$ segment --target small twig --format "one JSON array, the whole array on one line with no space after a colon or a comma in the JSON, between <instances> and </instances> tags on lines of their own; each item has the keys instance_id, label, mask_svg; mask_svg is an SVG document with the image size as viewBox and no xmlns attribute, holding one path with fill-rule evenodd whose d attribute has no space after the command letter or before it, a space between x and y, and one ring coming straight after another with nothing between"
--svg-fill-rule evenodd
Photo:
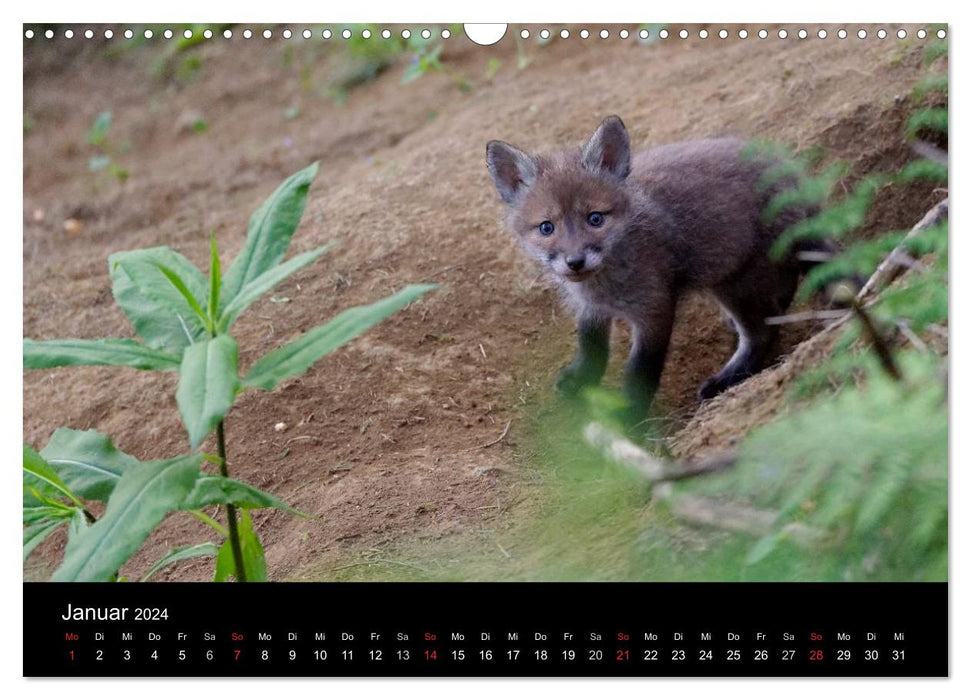
<instances>
[{"instance_id":1,"label":"small twig","mask_svg":"<svg viewBox=\"0 0 971 700\"><path fill-rule=\"evenodd\" d=\"M850 300L851 308L860 320L867 335L870 339L876 351L882 367L894 380L899 381L903 378L892 355L890 347L886 340L876 328L870 315L864 309L856 297Z\"/></svg>"},{"instance_id":2,"label":"small twig","mask_svg":"<svg viewBox=\"0 0 971 700\"><path fill-rule=\"evenodd\" d=\"M506 436L508 432L511 425L512 419L507 421L504 429L499 437L492 441L476 448L470 448L473 449L484 449L492 446L502 441Z\"/></svg>"},{"instance_id":3,"label":"small twig","mask_svg":"<svg viewBox=\"0 0 971 700\"><path fill-rule=\"evenodd\" d=\"M928 350L927 346L910 328L906 321L899 319L896 322L896 326L903 336L916 348L922 353L926 353Z\"/></svg>"},{"instance_id":4,"label":"small twig","mask_svg":"<svg viewBox=\"0 0 971 700\"><path fill-rule=\"evenodd\" d=\"M827 262L833 259L834 255L833 253L822 251L804 251L796 253L796 259L809 262Z\"/></svg>"},{"instance_id":5,"label":"small twig","mask_svg":"<svg viewBox=\"0 0 971 700\"><path fill-rule=\"evenodd\" d=\"M800 312L786 315L769 317L765 319L765 325L781 325L816 320L830 320L841 319L850 313L844 309L832 309L830 310L819 310Z\"/></svg>"},{"instance_id":6,"label":"small twig","mask_svg":"<svg viewBox=\"0 0 971 700\"><path fill-rule=\"evenodd\" d=\"M891 253L895 256L893 262L902 267L913 270L922 271L928 267L903 251Z\"/></svg>"},{"instance_id":7,"label":"small twig","mask_svg":"<svg viewBox=\"0 0 971 700\"><path fill-rule=\"evenodd\" d=\"M435 277L455 269L464 268L467 263L463 262L460 263L444 267L432 273L420 281L423 283L433 281Z\"/></svg>"},{"instance_id":8,"label":"small twig","mask_svg":"<svg viewBox=\"0 0 971 700\"><path fill-rule=\"evenodd\" d=\"M307 440L317 439L317 436L311 435L304 435L300 436L296 436L289 439L284 443L284 448L294 442L302 441Z\"/></svg>"}]
</instances>

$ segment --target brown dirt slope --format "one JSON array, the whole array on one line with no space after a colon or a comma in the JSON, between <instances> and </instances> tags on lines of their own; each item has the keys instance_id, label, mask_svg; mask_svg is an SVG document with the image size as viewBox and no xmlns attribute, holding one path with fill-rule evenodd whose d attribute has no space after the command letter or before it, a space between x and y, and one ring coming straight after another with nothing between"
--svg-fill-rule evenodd
<instances>
[{"instance_id":1,"label":"brown dirt slope","mask_svg":"<svg viewBox=\"0 0 971 700\"><path fill-rule=\"evenodd\" d=\"M105 260L112 251L166 244L205 268L210 229L227 259L240 249L248 215L286 176L318 158L322 165L292 252L338 240L338 249L287 282L249 311L238 325L242 365L348 306L376 299L412 281L438 281L443 287L273 393L245 393L227 420L232 473L279 496L313 517L305 519L267 510L256 515L273 579L408 540L431 538L499 525L525 486L513 456L521 439L517 419L545 394L554 372L570 356L572 323L557 308L555 297L499 226L500 206L484 167L484 143L499 137L533 150L580 143L606 113L621 114L639 146L728 133L827 148L827 157L849 159L857 174L902 163L909 157L902 135L909 91L923 70L918 45L894 40L667 40L648 45L619 38L515 43L512 27L501 45L484 51L455 33L442 56L448 69L402 86L400 63L350 91L344 104L319 94L346 59L339 51L279 40L211 41L196 49L202 65L192 79L180 78L178 56L159 64L160 50L142 47L105 58L104 47L59 41L56 48L31 45L25 54L24 221L24 336L32 338L130 336L130 326L112 301ZM175 377L105 367L24 372L24 440L41 447L56 427L97 428L140 459L171 456L187 449L174 400ZM662 390L663 405L685 417L695 411L695 386L730 355L732 338L711 304L698 298L683 305ZM104 108L115 114L109 141L131 176L123 185L88 171L87 130ZM180 513L169 518L123 572L135 576L170 547L206 538L204 525ZM873 227L905 227L931 203L929 191L917 188L902 200L880 200ZM60 556L63 540L55 540L31 559L37 577ZM212 565L199 562L167 571L169 578L203 580ZM203 134L184 127L201 116L210 127ZM504 442L481 450L511 421Z\"/></svg>"}]
</instances>

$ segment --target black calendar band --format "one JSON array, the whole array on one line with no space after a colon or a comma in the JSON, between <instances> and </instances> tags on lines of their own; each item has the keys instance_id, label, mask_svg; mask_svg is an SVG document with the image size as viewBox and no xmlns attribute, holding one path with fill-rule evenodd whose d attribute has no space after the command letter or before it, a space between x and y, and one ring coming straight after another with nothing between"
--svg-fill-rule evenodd
<instances>
[{"instance_id":1,"label":"black calendar band","mask_svg":"<svg viewBox=\"0 0 971 700\"><path fill-rule=\"evenodd\" d=\"M25 676L318 676L619 676L642 677L705 676L948 676L948 588L946 583L767 583L462 583L86 584L28 583L24 585Z\"/></svg>"}]
</instances>

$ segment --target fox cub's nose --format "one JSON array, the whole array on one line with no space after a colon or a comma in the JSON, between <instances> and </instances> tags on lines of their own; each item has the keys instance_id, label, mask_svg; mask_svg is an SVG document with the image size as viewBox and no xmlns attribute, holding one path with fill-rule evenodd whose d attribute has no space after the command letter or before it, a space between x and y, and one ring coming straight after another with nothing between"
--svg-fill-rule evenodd
<instances>
[{"instance_id":1,"label":"fox cub's nose","mask_svg":"<svg viewBox=\"0 0 971 700\"><path fill-rule=\"evenodd\" d=\"M578 271L582 270L585 264L585 255L574 255L572 256L568 256L565 261L567 265L570 269L574 271Z\"/></svg>"}]
</instances>

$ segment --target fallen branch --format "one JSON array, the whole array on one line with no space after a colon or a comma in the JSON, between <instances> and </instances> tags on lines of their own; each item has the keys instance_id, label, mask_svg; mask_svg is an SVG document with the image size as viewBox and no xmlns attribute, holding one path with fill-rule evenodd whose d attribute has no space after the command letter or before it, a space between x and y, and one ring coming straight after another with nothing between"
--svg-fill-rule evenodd
<instances>
[{"instance_id":1,"label":"fallen branch","mask_svg":"<svg viewBox=\"0 0 971 700\"><path fill-rule=\"evenodd\" d=\"M584 430L584 437L589 444L603 453L614 462L642 476L652 483L673 481L722 470L735 465L735 457L731 454L726 454L702 461L675 461L665 460L652 455L616 432L597 422L590 422Z\"/></svg>"},{"instance_id":2,"label":"fallen branch","mask_svg":"<svg viewBox=\"0 0 971 700\"><path fill-rule=\"evenodd\" d=\"M948 199L945 199L930 210L924 216L907 234L901 242L878 267L858 293L856 298L861 301L870 294L879 292L897 278L907 267L901 260L910 260L905 251L905 243L918 234L940 223L948 214Z\"/></svg>"},{"instance_id":3,"label":"fallen branch","mask_svg":"<svg viewBox=\"0 0 971 700\"><path fill-rule=\"evenodd\" d=\"M777 528L779 513L775 511L760 509L720 502L710 498L682 494L674 495L670 489L664 489L659 495L659 499L666 503L675 517L687 523L760 537L772 534ZM816 529L800 523L789 523L781 528L781 533L800 546L806 546L821 538L823 533Z\"/></svg>"},{"instance_id":4,"label":"fallen branch","mask_svg":"<svg viewBox=\"0 0 971 700\"><path fill-rule=\"evenodd\" d=\"M602 424L591 422L585 427L584 436L587 442L617 464L630 470L656 485L653 491L655 500L665 503L675 517L687 523L758 536L765 536L775 531L780 516L778 512L725 503L709 498L684 494L676 494L670 482L707 473L721 471L734 466L736 462L735 454L727 453L703 460L672 461L656 457ZM821 531L799 523L788 523L780 531L802 547L823 536Z\"/></svg>"},{"instance_id":5,"label":"fallen branch","mask_svg":"<svg viewBox=\"0 0 971 700\"><path fill-rule=\"evenodd\" d=\"M864 309L869 307L877 302L876 297L865 301L866 296L874 296L909 268L905 261L913 260L905 251L904 243L921 232L937 224L948 215L948 199L945 199L930 210L921 219L907 234L898 246L894 248L878 267L856 295L856 299ZM854 315L847 313L835 320L827 326L820 332L828 332L840 326Z\"/></svg>"}]
</instances>

